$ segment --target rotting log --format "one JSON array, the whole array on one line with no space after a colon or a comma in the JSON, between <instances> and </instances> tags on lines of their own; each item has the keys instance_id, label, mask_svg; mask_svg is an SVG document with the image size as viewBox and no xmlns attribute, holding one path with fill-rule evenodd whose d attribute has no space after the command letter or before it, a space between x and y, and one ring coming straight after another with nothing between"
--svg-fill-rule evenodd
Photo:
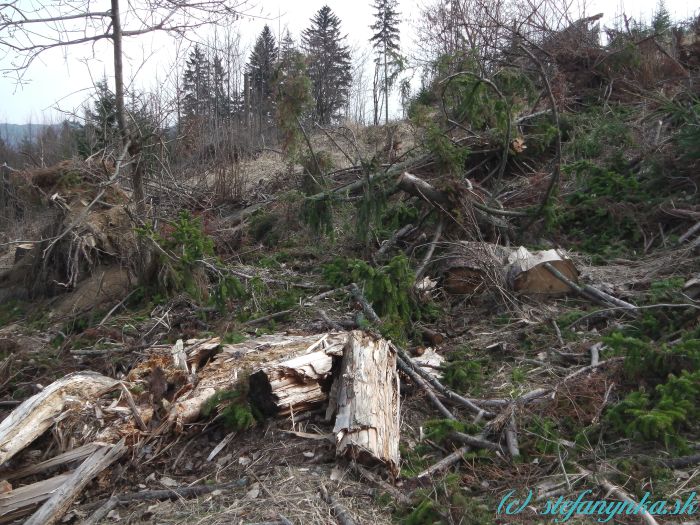
<instances>
[{"instance_id":1,"label":"rotting log","mask_svg":"<svg viewBox=\"0 0 700 525\"><path fill-rule=\"evenodd\" d=\"M399 453L399 377L396 369L397 357L387 341L359 331L353 331L348 338L334 389L337 393L336 402L337 409L334 431L336 435L336 452L337 456L350 457L360 463L382 463L395 476L398 472L400 458Z\"/></svg>"},{"instance_id":2,"label":"rotting log","mask_svg":"<svg viewBox=\"0 0 700 525\"><path fill-rule=\"evenodd\" d=\"M5 462L27 446L52 426L56 417L63 411L67 403L82 403L96 398L100 393L105 392L113 388L118 384L117 380L92 372L77 372L68 375L50 384L40 392L26 400L11 412L9 416L0 423L0 464Z\"/></svg>"},{"instance_id":3,"label":"rotting log","mask_svg":"<svg viewBox=\"0 0 700 525\"><path fill-rule=\"evenodd\" d=\"M307 410L324 401L328 398L328 392L333 362L333 356L324 350L321 350L280 362L270 364L250 376L250 398L252 403L268 416L283 416Z\"/></svg>"}]
</instances>

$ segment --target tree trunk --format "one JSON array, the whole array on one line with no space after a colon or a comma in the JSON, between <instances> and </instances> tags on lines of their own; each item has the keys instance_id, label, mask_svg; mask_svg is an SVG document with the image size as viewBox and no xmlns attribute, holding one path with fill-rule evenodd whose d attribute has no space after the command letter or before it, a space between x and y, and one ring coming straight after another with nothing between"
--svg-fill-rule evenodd
<instances>
[{"instance_id":1,"label":"tree trunk","mask_svg":"<svg viewBox=\"0 0 700 525\"><path fill-rule=\"evenodd\" d=\"M387 52L387 47L385 41L384 48L384 78L385 108L385 125L388 125L389 115L389 107L388 109L389 101L389 92L388 75Z\"/></svg>"},{"instance_id":2,"label":"tree trunk","mask_svg":"<svg viewBox=\"0 0 700 525\"><path fill-rule=\"evenodd\" d=\"M393 475L397 474L400 460L399 451L399 426L400 421L399 400L399 379L396 367L396 354L390 349L389 342L359 331L354 331L350 335L345 348L340 370L332 391L336 391L337 414L334 429L337 444L336 453L340 456L348 456L360 462L383 463Z\"/></svg>"}]
</instances>

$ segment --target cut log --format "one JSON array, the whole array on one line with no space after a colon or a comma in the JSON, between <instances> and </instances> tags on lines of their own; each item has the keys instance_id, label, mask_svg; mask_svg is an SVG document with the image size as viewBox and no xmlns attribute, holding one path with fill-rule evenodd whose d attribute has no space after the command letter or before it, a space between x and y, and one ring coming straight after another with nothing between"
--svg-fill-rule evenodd
<instances>
[{"instance_id":1,"label":"cut log","mask_svg":"<svg viewBox=\"0 0 700 525\"><path fill-rule=\"evenodd\" d=\"M530 253L525 247L520 247L509 255L508 260L507 278L510 288L515 291L531 295L552 294L565 294L571 291L568 285L555 277L543 264L547 262L573 282L578 282L578 272L572 261L562 253L555 249Z\"/></svg>"},{"instance_id":2,"label":"cut log","mask_svg":"<svg viewBox=\"0 0 700 525\"><path fill-rule=\"evenodd\" d=\"M66 473L22 487L17 488L5 494L0 494L0 524L11 522L29 514L40 504L50 498L52 494L69 479L72 473Z\"/></svg>"},{"instance_id":3,"label":"cut log","mask_svg":"<svg viewBox=\"0 0 700 525\"><path fill-rule=\"evenodd\" d=\"M55 417L62 413L69 401L75 403L82 403L95 398L101 393L110 390L117 385L118 381L93 372L76 372L68 375L56 381L37 394L26 400L11 412L9 416L0 423L0 465L12 457L31 443L53 425Z\"/></svg>"},{"instance_id":4,"label":"cut log","mask_svg":"<svg viewBox=\"0 0 700 525\"><path fill-rule=\"evenodd\" d=\"M250 375L250 399L261 411L265 416L283 416L307 410L324 401L328 398L329 380L333 363L333 356L322 350L278 363L274 363Z\"/></svg>"},{"instance_id":5,"label":"cut log","mask_svg":"<svg viewBox=\"0 0 700 525\"><path fill-rule=\"evenodd\" d=\"M336 452L338 456L350 457L361 463L382 463L394 475L398 474L399 460L399 378L396 368L397 356L391 349L388 342L359 331L355 331L350 334L347 342L340 367L340 372L335 381L337 410L334 432L336 436Z\"/></svg>"},{"instance_id":6,"label":"cut log","mask_svg":"<svg viewBox=\"0 0 700 525\"><path fill-rule=\"evenodd\" d=\"M70 476L61 487L56 490L53 494L25 523L25 525L51 525L59 521L67 511L71 504L80 494L85 486L96 476L120 457L127 450L123 440L114 445L107 445L99 448L78 467Z\"/></svg>"},{"instance_id":7,"label":"cut log","mask_svg":"<svg viewBox=\"0 0 700 525\"><path fill-rule=\"evenodd\" d=\"M481 293L493 287L505 285L504 268L509 253L507 249L498 245L481 242L465 241L454 245L449 254L445 256L440 270L443 276L443 286L446 292L455 295L472 295Z\"/></svg>"}]
</instances>

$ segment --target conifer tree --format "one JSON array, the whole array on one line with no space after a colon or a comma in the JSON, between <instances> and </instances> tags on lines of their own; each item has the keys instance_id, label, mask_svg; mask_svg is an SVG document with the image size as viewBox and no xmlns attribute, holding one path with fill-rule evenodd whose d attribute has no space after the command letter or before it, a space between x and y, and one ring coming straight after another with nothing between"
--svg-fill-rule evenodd
<instances>
[{"instance_id":1,"label":"conifer tree","mask_svg":"<svg viewBox=\"0 0 700 525\"><path fill-rule=\"evenodd\" d=\"M86 152L90 154L97 150L102 149L117 144L119 139L119 134L116 105L116 97L109 87L105 77L95 85L96 92L92 108L86 108L86 128L85 130L87 141L92 147Z\"/></svg>"},{"instance_id":2,"label":"conifer tree","mask_svg":"<svg viewBox=\"0 0 700 525\"><path fill-rule=\"evenodd\" d=\"M225 69L221 58L218 54L214 56L212 63L212 104L213 117L218 121L223 121L231 118L233 110L232 103L227 94L228 73Z\"/></svg>"},{"instance_id":3,"label":"conifer tree","mask_svg":"<svg viewBox=\"0 0 700 525\"><path fill-rule=\"evenodd\" d=\"M351 58L349 48L344 42L346 37L340 34L340 20L327 5L319 10L311 20L311 26L302 32L302 40L303 48L307 55L309 77L312 84L312 92L315 104L313 112L314 119L322 124L328 124L337 118L340 109L346 104L352 79L351 72Z\"/></svg>"},{"instance_id":4,"label":"conifer tree","mask_svg":"<svg viewBox=\"0 0 700 525\"><path fill-rule=\"evenodd\" d=\"M398 0L375 0L374 6L376 22L370 26L374 33L370 39L377 54L375 62L383 71L383 81L381 86L384 96L385 124L388 124L389 116L389 94L396 77L402 68L402 61L399 51L399 14L396 10ZM377 103L375 106L374 122L376 126L379 120Z\"/></svg>"},{"instance_id":5,"label":"conifer tree","mask_svg":"<svg viewBox=\"0 0 700 525\"><path fill-rule=\"evenodd\" d=\"M206 56L199 46L195 45L188 58L184 75L183 84L184 97L183 104L184 113L186 117L205 117L209 116L211 100L211 66Z\"/></svg>"},{"instance_id":6,"label":"conifer tree","mask_svg":"<svg viewBox=\"0 0 700 525\"><path fill-rule=\"evenodd\" d=\"M274 108L273 101L273 78L278 58L278 48L269 26L265 25L255 44L248 64L251 86L251 103L254 113L257 114L260 127L262 128L263 123L268 123L272 117Z\"/></svg>"}]
</instances>

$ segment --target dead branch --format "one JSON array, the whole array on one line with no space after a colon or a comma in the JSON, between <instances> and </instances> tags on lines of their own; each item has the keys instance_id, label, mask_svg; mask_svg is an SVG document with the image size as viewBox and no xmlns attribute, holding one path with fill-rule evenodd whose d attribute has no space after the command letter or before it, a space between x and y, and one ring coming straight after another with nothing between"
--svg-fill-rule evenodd
<instances>
[{"instance_id":1,"label":"dead branch","mask_svg":"<svg viewBox=\"0 0 700 525\"><path fill-rule=\"evenodd\" d=\"M112 496L101 506L91 515L83 521L82 525L97 525L102 519L106 517L109 512L116 507L119 502L117 496Z\"/></svg>"},{"instance_id":2,"label":"dead branch","mask_svg":"<svg viewBox=\"0 0 700 525\"><path fill-rule=\"evenodd\" d=\"M137 501L166 500L172 499L189 498L211 493L220 490L225 490L239 488L245 486L248 482L247 478L242 478L235 481L219 484L206 485L204 484L158 490L149 490L138 492L134 492L116 495L119 504L125 504ZM90 510L101 507L111 498L106 498L83 506L82 505L81 510Z\"/></svg>"},{"instance_id":3,"label":"dead branch","mask_svg":"<svg viewBox=\"0 0 700 525\"><path fill-rule=\"evenodd\" d=\"M442 233L444 222L442 218L439 222L434 234L434 236L430 243L427 251L421 263L416 272L415 283L419 282L422 277L424 272L432 257L436 246Z\"/></svg>"},{"instance_id":4,"label":"dead branch","mask_svg":"<svg viewBox=\"0 0 700 525\"><path fill-rule=\"evenodd\" d=\"M542 265L558 279L568 285L574 291L580 295L589 299L603 306L608 306L611 304L617 307L624 309L633 315L638 316L637 307L631 304L616 298L589 285L580 286L564 275L551 264L546 262Z\"/></svg>"},{"instance_id":5,"label":"dead branch","mask_svg":"<svg viewBox=\"0 0 700 525\"><path fill-rule=\"evenodd\" d=\"M411 501L409 497L398 489L382 479L381 477L355 462L351 463L351 468L357 473L364 478L376 485L392 497L398 502L403 505L407 504Z\"/></svg>"},{"instance_id":6,"label":"dead branch","mask_svg":"<svg viewBox=\"0 0 700 525\"><path fill-rule=\"evenodd\" d=\"M400 355L397 361L397 365L415 384L426 392L426 394L432 403L445 418L453 420L458 420L442 403L437 397L430 386L428 384L421 376L416 373L411 365L404 361L404 360Z\"/></svg>"},{"instance_id":7,"label":"dead branch","mask_svg":"<svg viewBox=\"0 0 700 525\"><path fill-rule=\"evenodd\" d=\"M434 464L415 476L418 479L434 476L443 472L463 459L464 454L468 452L471 448L468 444L459 448L441 460Z\"/></svg>"},{"instance_id":8,"label":"dead branch","mask_svg":"<svg viewBox=\"0 0 700 525\"><path fill-rule=\"evenodd\" d=\"M450 434L450 437L454 440L474 448L479 448L492 450L503 453L503 450L500 444L489 441L479 436L474 436L460 432L455 431Z\"/></svg>"},{"instance_id":9,"label":"dead branch","mask_svg":"<svg viewBox=\"0 0 700 525\"><path fill-rule=\"evenodd\" d=\"M340 525L356 525L357 523L347 509L328 493L327 489L322 485L320 488L320 493L322 498L330 507L336 519Z\"/></svg>"},{"instance_id":10,"label":"dead branch","mask_svg":"<svg viewBox=\"0 0 700 525\"><path fill-rule=\"evenodd\" d=\"M488 417L493 417L495 414L481 408L468 399L447 388L443 385L433 376L415 364L404 350L392 344L395 350L405 365L409 367L426 381L438 392L449 400L459 404L478 414Z\"/></svg>"},{"instance_id":11,"label":"dead branch","mask_svg":"<svg viewBox=\"0 0 700 525\"><path fill-rule=\"evenodd\" d=\"M554 167L552 173L547 189L543 197L540 205L524 229L528 229L542 213L548 204L553 193L559 181L561 168L561 154L562 142L560 120L558 109L549 78L542 63L531 51L521 44L519 44L519 48L525 52L536 65L546 88L556 132Z\"/></svg>"},{"instance_id":12,"label":"dead branch","mask_svg":"<svg viewBox=\"0 0 700 525\"><path fill-rule=\"evenodd\" d=\"M367 319L376 324L381 324L381 320L371 305L364 296L360 290L356 283L351 283L350 288L351 293L353 297L360 305Z\"/></svg>"},{"instance_id":13,"label":"dead branch","mask_svg":"<svg viewBox=\"0 0 700 525\"><path fill-rule=\"evenodd\" d=\"M66 481L62 488L54 493L25 523L25 525L51 525L61 519L75 498L77 498L85 486L97 475L119 458L127 450L123 438L119 443L98 449L80 465Z\"/></svg>"}]
</instances>

